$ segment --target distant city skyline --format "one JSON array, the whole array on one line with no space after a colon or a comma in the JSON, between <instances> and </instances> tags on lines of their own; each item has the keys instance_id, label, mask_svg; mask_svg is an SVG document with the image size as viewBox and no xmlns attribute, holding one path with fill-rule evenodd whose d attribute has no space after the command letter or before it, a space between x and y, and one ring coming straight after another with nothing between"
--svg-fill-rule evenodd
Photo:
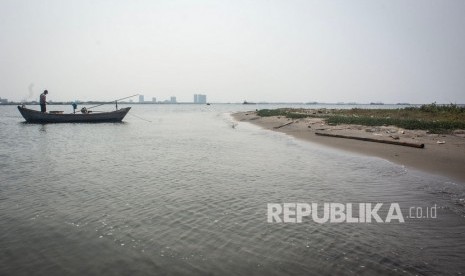
<instances>
[{"instance_id":1,"label":"distant city skyline","mask_svg":"<svg viewBox=\"0 0 465 276\"><path fill-rule=\"evenodd\" d=\"M0 0L0 51L1 97L11 101L36 100L45 88L49 91L48 99L55 101L91 100L108 101L139 93L165 100L176 94L178 102L189 102L197 91L207 94L210 102L318 102L451 103L465 103L465 37L462 30L465 25L465 0L424 0L282 1L278 0L234 1L141 0L137 1L88 1L52 0L48 1Z\"/></svg>"}]
</instances>

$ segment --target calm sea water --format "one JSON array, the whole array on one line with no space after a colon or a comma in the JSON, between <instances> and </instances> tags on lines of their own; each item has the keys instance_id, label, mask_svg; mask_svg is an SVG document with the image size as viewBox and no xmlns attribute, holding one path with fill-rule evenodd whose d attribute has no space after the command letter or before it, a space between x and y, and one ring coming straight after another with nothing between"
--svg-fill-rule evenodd
<instances>
[{"instance_id":1,"label":"calm sea water","mask_svg":"<svg viewBox=\"0 0 465 276\"><path fill-rule=\"evenodd\" d=\"M420 275L458 275L465 273L465 185L445 178L409 170L384 160L335 150L262 129L247 123L240 123L234 128L230 112L260 107L236 105L135 105L122 124L26 124L14 106L0 106L0 275L157 275L161 274L218 275L371 275L379 274ZM267 204L285 202L398 203L406 216L410 207L437 207L437 218L423 219L406 219L406 223L330 223L318 224L308 219L300 223L267 223ZM72 110L67 106L50 106L51 110Z\"/></svg>"}]
</instances>

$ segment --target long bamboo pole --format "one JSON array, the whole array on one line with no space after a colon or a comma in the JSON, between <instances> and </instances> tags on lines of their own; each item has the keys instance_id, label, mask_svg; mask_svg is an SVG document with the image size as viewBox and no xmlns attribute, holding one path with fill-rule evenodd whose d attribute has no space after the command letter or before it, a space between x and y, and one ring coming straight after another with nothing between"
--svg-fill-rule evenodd
<instances>
[{"instance_id":1,"label":"long bamboo pole","mask_svg":"<svg viewBox=\"0 0 465 276\"><path fill-rule=\"evenodd\" d=\"M130 96L119 99L118 99L111 101L101 104L97 105L87 108L89 111L89 109L104 105L106 104L115 103L117 104L118 101L126 99L137 96L140 94L136 94L131 96Z\"/></svg>"}]
</instances>

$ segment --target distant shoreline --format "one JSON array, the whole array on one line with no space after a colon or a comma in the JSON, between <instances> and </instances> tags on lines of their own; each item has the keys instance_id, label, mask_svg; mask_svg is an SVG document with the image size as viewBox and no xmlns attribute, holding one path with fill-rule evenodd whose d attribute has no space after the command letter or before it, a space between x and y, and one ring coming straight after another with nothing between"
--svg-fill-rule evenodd
<instances>
[{"instance_id":1,"label":"distant shoreline","mask_svg":"<svg viewBox=\"0 0 465 276\"><path fill-rule=\"evenodd\" d=\"M298 105L307 106L308 108L312 108L312 106L366 106L367 108L371 108L379 106L384 108L389 107L393 107L402 108L410 106L419 106L423 103L320 103L316 102L312 103L298 102L256 102L245 104L254 106L257 105ZM118 104L159 104L163 105L168 104L187 104L204 105L208 103L181 102L153 102L149 101L145 102L140 102L118 101ZM15 101L10 101L6 103L0 103L0 106L15 105L39 105L38 101L23 101L19 102ZM115 101L78 101L77 103L82 105L97 104L111 104ZM75 102L73 101L59 101L53 102L53 101L48 104L51 105L69 105ZM244 105L243 102L209 102L209 104L225 104L240 105ZM450 103L438 103L438 105L446 105ZM456 105L460 106L465 106L465 103Z\"/></svg>"},{"instance_id":2,"label":"distant shoreline","mask_svg":"<svg viewBox=\"0 0 465 276\"><path fill-rule=\"evenodd\" d=\"M167 105L176 104L186 104L205 105L205 104L189 102L178 102L174 103L168 102L136 102L118 101L118 104L136 104L136 105L140 104L144 105L145 104ZM82 105L87 105L106 104L115 104L115 101L111 102L105 101L89 101L85 102L77 102L77 104ZM6 103L0 104L0 106L5 105L39 105L39 103L37 102L10 102ZM51 102L46 105L70 105L75 102Z\"/></svg>"},{"instance_id":3,"label":"distant shoreline","mask_svg":"<svg viewBox=\"0 0 465 276\"><path fill-rule=\"evenodd\" d=\"M443 175L461 182L465 184L465 133L449 134L431 134L423 130L407 130L391 126L384 126L376 127L345 124L341 125L329 125L321 118L308 118L292 119L281 116L259 117L255 111L233 113L232 115L236 121L250 123L269 130L281 132L292 136L296 138L343 150L379 157L407 167L435 174ZM315 132L321 132L361 137L368 137L372 138L403 141L407 142L422 143L426 146L422 149L348 139L319 136Z\"/></svg>"}]
</instances>

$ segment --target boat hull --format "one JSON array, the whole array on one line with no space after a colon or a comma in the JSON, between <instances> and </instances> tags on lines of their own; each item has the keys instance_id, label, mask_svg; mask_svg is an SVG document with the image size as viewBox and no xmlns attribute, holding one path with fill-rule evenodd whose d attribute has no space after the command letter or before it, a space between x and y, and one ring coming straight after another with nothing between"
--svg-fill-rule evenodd
<instances>
[{"instance_id":1,"label":"boat hull","mask_svg":"<svg viewBox=\"0 0 465 276\"><path fill-rule=\"evenodd\" d=\"M40 124L49 123L90 123L113 122L121 122L132 107L128 107L124 108L111 112L93 113L81 114L83 113L71 114L57 114L45 113L19 106L18 105L18 109L21 114L28 123L42 123Z\"/></svg>"}]
</instances>

